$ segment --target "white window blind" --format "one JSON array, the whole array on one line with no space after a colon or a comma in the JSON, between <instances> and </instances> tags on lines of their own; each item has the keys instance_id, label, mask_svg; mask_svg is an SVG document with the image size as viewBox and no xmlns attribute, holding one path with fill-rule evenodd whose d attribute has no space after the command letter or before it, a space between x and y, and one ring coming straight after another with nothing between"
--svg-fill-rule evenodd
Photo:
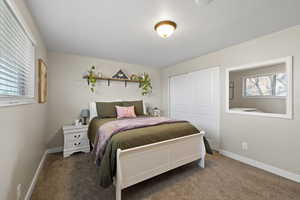
<instances>
[{"instance_id":1,"label":"white window blind","mask_svg":"<svg viewBox=\"0 0 300 200\"><path fill-rule=\"evenodd\" d=\"M21 100L32 99L34 98L34 89L35 66L34 49L34 45L32 41L14 12L5 0L0 0L0 104L17 102Z\"/></svg>"}]
</instances>

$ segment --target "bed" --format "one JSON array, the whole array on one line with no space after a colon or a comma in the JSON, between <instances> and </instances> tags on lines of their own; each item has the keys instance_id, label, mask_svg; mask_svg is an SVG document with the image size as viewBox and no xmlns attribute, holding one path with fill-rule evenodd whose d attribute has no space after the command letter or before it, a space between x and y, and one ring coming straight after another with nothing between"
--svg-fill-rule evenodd
<instances>
[{"instance_id":1,"label":"bed","mask_svg":"<svg viewBox=\"0 0 300 200\"><path fill-rule=\"evenodd\" d=\"M184 121L177 121L170 123L163 123L151 126L136 128L122 131L112 136L107 142L103 155L99 164L99 181L101 186L105 187L109 186L113 181L116 186L116 199L121 200L121 191L125 188L183 165L194 161L199 160L198 165L204 169L206 151L203 139L204 134L204 130L199 130L189 123ZM98 144L95 141L99 128L110 123L119 123L115 117L99 118L97 113L96 102L90 103L90 115L92 119L89 126L88 134L91 144ZM138 120L152 120L142 114L138 119L133 119L133 123ZM98 149L95 145L93 150ZM98 161L96 156L95 163Z\"/></svg>"}]
</instances>

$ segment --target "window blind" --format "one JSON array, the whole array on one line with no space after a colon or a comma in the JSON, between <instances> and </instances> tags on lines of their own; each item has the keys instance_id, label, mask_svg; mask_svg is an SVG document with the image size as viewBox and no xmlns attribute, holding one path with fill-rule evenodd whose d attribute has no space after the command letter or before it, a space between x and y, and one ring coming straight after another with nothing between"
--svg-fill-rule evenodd
<instances>
[{"instance_id":1,"label":"window blind","mask_svg":"<svg viewBox=\"0 0 300 200\"><path fill-rule=\"evenodd\" d=\"M34 98L34 78L35 74L34 51L34 45L32 41L6 1L0 0L0 100L30 98Z\"/></svg>"}]
</instances>

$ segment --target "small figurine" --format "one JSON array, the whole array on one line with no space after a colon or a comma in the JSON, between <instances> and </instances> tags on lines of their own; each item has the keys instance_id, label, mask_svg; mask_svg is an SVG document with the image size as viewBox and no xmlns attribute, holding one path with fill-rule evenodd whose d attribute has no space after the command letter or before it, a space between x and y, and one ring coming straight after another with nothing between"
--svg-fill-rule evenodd
<instances>
[{"instance_id":1,"label":"small figurine","mask_svg":"<svg viewBox=\"0 0 300 200\"><path fill-rule=\"evenodd\" d=\"M122 79L128 79L128 78L122 70L120 70L111 78Z\"/></svg>"}]
</instances>

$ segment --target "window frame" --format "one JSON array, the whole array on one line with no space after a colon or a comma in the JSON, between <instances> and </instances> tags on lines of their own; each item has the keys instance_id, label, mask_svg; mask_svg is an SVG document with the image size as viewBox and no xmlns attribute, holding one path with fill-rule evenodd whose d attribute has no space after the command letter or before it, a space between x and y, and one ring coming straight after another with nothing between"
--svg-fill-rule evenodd
<instances>
[{"instance_id":1,"label":"window frame","mask_svg":"<svg viewBox=\"0 0 300 200\"><path fill-rule=\"evenodd\" d=\"M293 57L291 56L287 56L289 57L285 57L266 61L257 63L249 64L241 66L229 68L225 69L225 75L226 73L225 82L225 113L231 114L235 114L252 116L277 118L288 119L293 119L293 107L294 109L293 102ZM284 64L286 68L286 72L288 81L287 84L288 86L286 100L286 114L266 113L253 112L249 112L235 111L230 109L229 104L230 106L229 97L229 80L230 72L238 71L248 69L252 69L259 68L272 65L276 65L277 64Z\"/></svg>"},{"instance_id":2,"label":"window frame","mask_svg":"<svg viewBox=\"0 0 300 200\"><path fill-rule=\"evenodd\" d=\"M252 75L246 75L242 77L242 97L245 98L264 98L269 99L267 98L278 99L285 99L288 97L286 96L276 96L276 78L277 74L284 73L282 72L275 72L273 73L258 74ZM272 95L259 95L247 96L246 93L246 79L250 78L254 78L263 77L265 76L272 76Z\"/></svg>"},{"instance_id":3,"label":"window frame","mask_svg":"<svg viewBox=\"0 0 300 200\"><path fill-rule=\"evenodd\" d=\"M37 43L25 19L18 8L14 0L3 0L7 5L11 12L14 16L24 31L28 38L32 43L33 47L33 61L32 65L33 69L32 75L33 79L32 87L33 93L32 97L20 96L14 96L4 95L0 96L0 107L13 106L27 104L32 104L37 102L36 99L36 56L35 58L36 45Z\"/></svg>"}]
</instances>

